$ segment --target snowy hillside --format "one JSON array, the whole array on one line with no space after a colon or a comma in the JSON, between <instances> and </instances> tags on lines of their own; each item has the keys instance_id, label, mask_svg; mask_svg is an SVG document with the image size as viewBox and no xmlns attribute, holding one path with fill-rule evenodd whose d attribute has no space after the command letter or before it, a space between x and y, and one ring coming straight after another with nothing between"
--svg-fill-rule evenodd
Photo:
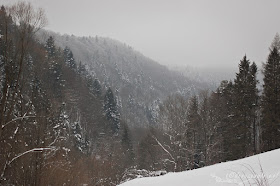
<instances>
[{"instance_id":1,"label":"snowy hillside","mask_svg":"<svg viewBox=\"0 0 280 186\"><path fill-rule=\"evenodd\" d=\"M121 184L121 186L143 186L141 185L150 186L170 186L174 185L179 186L184 186L188 185L195 186L230 185L280 185L280 149L257 155L242 159L230 162L222 163L207 167L199 169L177 173L170 173L160 177L155 177L135 179L131 181ZM260 183L265 180L265 183L261 184L255 184Z\"/></svg>"},{"instance_id":2,"label":"snowy hillside","mask_svg":"<svg viewBox=\"0 0 280 186\"><path fill-rule=\"evenodd\" d=\"M155 123L158 105L163 100L173 94L179 94L188 97L198 92L203 89L215 89L206 83L207 82L198 81L194 78L189 78L175 71L170 70L166 67L146 57L129 46L113 39L100 37L78 37L71 35L62 35L49 31L39 32L38 37L44 43L49 36L53 36L57 45L62 48L69 47L73 52L76 61L83 63L93 77L98 79L104 89L111 87L118 101L118 105L122 113L126 113L127 122L129 126L145 126Z\"/></svg>"}]
</instances>

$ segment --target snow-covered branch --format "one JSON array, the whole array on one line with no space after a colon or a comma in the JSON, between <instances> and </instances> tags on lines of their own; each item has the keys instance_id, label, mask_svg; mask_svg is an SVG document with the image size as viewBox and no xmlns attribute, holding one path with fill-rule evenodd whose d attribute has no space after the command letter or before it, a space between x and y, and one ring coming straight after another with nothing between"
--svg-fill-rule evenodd
<instances>
[{"instance_id":1,"label":"snow-covered branch","mask_svg":"<svg viewBox=\"0 0 280 186\"><path fill-rule=\"evenodd\" d=\"M39 116L29 116L23 115L25 116L15 118L3 125L0 127L3 129L8 125L11 123L16 122L14 121L21 120L31 118L35 118Z\"/></svg>"},{"instance_id":2,"label":"snow-covered branch","mask_svg":"<svg viewBox=\"0 0 280 186\"><path fill-rule=\"evenodd\" d=\"M12 159L6 164L9 165L12 163L12 162L26 154L33 152L41 152L45 150L53 150L56 148L52 147L47 147L43 148L34 148L32 149L19 154Z\"/></svg>"},{"instance_id":3,"label":"snow-covered branch","mask_svg":"<svg viewBox=\"0 0 280 186\"><path fill-rule=\"evenodd\" d=\"M29 153L34 152L41 152L47 150L53 150L56 148L54 147L44 147L40 148L34 148L24 152L17 155L9 161L6 162L2 171L1 176L0 174L0 179L4 177L5 172L8 167L9 166L17 159Z\"/></svg>"},{"instance_id":4,"label":"snow-covered branch","mask_svg":"<svg viewBox=\"0 0 280 186\"><path fill-rule=\"evenodd\" d=\"M163 150L171 157L172 161L170 159L170 162L174 163L174 170L176 170L177 166L176 160L175 159L169 151L161 144L155 136L152 136L152 137Z\"/></svg>"}]
</instances>

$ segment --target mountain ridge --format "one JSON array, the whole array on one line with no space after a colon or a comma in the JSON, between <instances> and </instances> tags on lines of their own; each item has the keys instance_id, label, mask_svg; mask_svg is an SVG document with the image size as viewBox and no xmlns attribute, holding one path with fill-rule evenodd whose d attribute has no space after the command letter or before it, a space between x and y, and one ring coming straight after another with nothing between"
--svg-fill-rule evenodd
<instances>
[{"instance_id":1,"label":"mountain ridge","mask_svg":"<svg viewBox=\"0 0 280 186\"><path fill-rule=\"evenodd\" d=\"M56 45L62 48L68 47L72 50L74 57L78 63L84 64L91 75L100 80L101 84L104 88L112 87L115 95L117 95L118 105L123 114L124 112L130 126L140 126L145 127L155 123L158 105L162 101L172 94L180 94L187 98L203 89L212 87L204 82L200 82L189 78L173 70L169 70L166 66L162 65L138 52L128 45L114 39L95 36L97 37L79 37L72 35L63 35L50 31L44 30L38 34L38 38L41 38L41 42L44 42L50 36L54 36Z\"/></svg>"}]
</instances>

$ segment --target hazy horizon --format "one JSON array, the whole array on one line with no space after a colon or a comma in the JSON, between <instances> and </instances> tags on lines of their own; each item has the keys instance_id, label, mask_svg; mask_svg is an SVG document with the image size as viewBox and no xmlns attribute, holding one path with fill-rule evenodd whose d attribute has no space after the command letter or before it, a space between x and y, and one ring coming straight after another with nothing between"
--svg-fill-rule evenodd
<instances>
[{"instance_id":1,"label":"hazy horizon","mask_svg":"<svg viewBox=\"0 0 280 186\"><path fill-rule=\"evenodd\" d=\"M246 54L251 61L255 61L259 65L266 60L268 53L268 48L275 35L280 29L280 25L276 23L280 13L278 10L280 3L275 0L270 1L252 0L243 1L239 0L235 1L226 1L218 0L210 1L202 0L196 1L192 0L164 1L160 0L146 1L148 0L137 1L121 0L117 2L112 0L96 1L98 0L63 0L57 1L51 0L29 0L36 7L41 7L45 9L49 22L47 29L64 34L72 34L78 36L96 36L109 37L124 42L143 54L148 57L164 65L208 67L236 67L242 57ZM1 4L12 4L18 0L0 0Z\"/></svg>"}]
</instances>

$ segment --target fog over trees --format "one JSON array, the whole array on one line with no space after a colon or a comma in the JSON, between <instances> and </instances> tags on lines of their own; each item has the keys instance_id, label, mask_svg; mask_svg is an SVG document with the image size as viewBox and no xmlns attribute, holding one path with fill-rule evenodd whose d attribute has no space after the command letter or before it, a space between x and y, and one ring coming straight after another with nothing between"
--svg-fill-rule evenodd
<instances>
[{"instance_id":1,"label":"fog over trees","mask_svg":"<svg viewBox=\"0 0 280 186\"><path fill-rule=\"evenodd\" d=\"M194 76L191 70L187 73L181 70L172 70L150 59L126 44L109 38L99 37L79 37L72 35L63 35L43 29L47 22L43 9L34 9L31 3L20 2L10 6L1 6L0 17L0 185L115 185L138 177L157 176L170 172L176 172L200 168L222 162L238 159L279 148L280 127L280 41L278 33L268 48L269 54L265 63L261 66L250 60L250 56L240 56L238 70L234 76L222 81L217 85L217 79L213 80L206 76Z\"/></svg>"}]
</instances>

